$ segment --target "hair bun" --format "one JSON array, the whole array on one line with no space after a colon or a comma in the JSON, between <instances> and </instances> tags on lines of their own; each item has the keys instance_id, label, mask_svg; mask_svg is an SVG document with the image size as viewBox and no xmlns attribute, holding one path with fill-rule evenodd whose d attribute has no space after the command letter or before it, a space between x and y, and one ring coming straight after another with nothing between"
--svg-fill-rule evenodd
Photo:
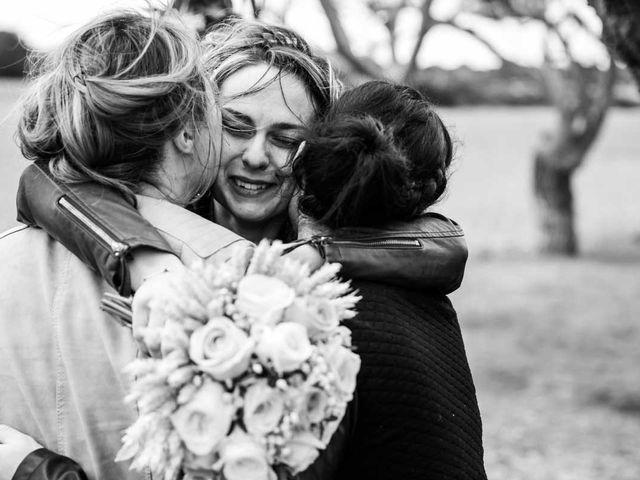
<instances>
[{"instance_id":1,"label":"hair bun","mask_svg":"<svg viewBox=\"0 0 640 480\"><path fill-rule=\"evenodd\" d=\"M357 116L346 119L343 124L339 121L337 128L343 127L345 137L350 136L354 147L359 143L362 152L380 154L392 147L392 140L380 121L368 115L363 116Z\"/></svg>"},{"instance_id":2,"label":"hair bun","mask_svg":"<svg viewBox=\"0 0 640 480\"><path fill-rule=\"evenodd\" d=\"M312 125L309 143L294 165L294 171L305 192L299 204L301 211L332 228L348 226L377 226L391 221L408 219L420 214L437 200L446 188L447 179L446 174L452 159L453 149L449 133L427 99L414 88L382 81L370 81L353 88L342 95L323 118Z\"/></svg>"},{"instance_id":3,"label":"hair bun","mask_svg":"<svg viewBox=\"0 0 640 480\"><path fill-rule=\"evenodd\" d=\"M350 114L332 118L316 128L313 135L307 140L307 146L297 160L295 168L304 185L304 194L300 202L302 211L332 227L344 225L356 226L381 224L402 213L406 206L408 193L410 189L406 158L393 142L393 134L379 121L371 116ZM380 212L392 212L388 216Z\"/></svg>"}]
</instances>

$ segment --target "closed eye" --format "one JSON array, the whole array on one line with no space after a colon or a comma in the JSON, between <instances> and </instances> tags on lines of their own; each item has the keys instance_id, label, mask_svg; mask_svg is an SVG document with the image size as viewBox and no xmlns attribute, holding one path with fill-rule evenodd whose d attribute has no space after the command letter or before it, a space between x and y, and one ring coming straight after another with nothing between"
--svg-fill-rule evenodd
<instances>
[{"instance_id":1,"label":"closed eye","mask_svg":"<svg viewBox=\"0 0 640 480\"><path fill-rule=\"evenodd\" d=\"M276 146L280 148L287 149L297 149L303 139L301 136L279 134L275 134L271 136L271 142Z\"/></svg>"},{"instance_id":2,"label":"closed eye","mask_svg":"<svg viewBox=\"0 0 640 480\"><path fill-rule=\"evenodd\" d=\"M222 112L222 128L231 135L242 138L251 138L255 133L255 126L250 118L237 112L231 110L223 109Z\"/></svg>"}]
</instances>

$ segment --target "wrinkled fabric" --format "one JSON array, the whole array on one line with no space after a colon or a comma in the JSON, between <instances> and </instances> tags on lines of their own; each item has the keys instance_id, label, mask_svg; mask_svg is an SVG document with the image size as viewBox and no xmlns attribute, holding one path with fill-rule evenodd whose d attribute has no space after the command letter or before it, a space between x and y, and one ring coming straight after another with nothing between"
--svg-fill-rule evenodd
<instances>
[{"instance_id":1,"label":"wrinkled fabric","mask_svg":"<svg viewBox=\"0 0 640 480\"><path fill-rule=\"evenodd\" d=\"M135 408L123 402L130 383L123 373L124 366L136 357L136 349L130 330L121 326L100 310L99 301L104 291L114 291L67 250L41 230L27 228L0 239L0 262L3 266L3 274L0 278L0 415L0 421L31 435L45 447L72 458L82 465L90 479L143 480L144 475L128 471L128 464L113 462L123 432L136 418Z\"/></svg>"},{"instance_id":2,"label":"wrinkled fabric","mask_svg":"<svg viewBox=\"0 0 640 480\"><path fill-rule=\"evenodd\" d=\"M343 274L351 278L389 284L412 289L448 294L459 288L463 278L468 252L463 230L456 222L439 214L431 212L417 217L409 221L395 222L387 224L380 228L345 228L337 230L324 243L324 256L328 261L341 263Z\"/></svg>"}]
</instances>

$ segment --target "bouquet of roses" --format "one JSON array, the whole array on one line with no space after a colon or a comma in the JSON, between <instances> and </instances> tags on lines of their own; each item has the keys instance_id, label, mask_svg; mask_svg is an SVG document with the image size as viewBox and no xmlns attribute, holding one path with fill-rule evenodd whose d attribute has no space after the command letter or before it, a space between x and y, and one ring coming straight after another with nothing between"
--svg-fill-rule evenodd
<instances>
[{"instance_id":1,"label":"bouquet of roses","mask_svg":"<svg viewBox=\"0 0 640 480\"><path fill-rule=\"evenodd\" d=\"M304 471L326 446L339 424L354 393L360 359L351 349L350 331L339 323L355 315L354 306L359 299L346 283L335 278L340 265L326 264L312 274L306 265L281 255L282 243L264 241L253 250L238 251L230 261L215 266L202 264L192 267L182 281L177 281L175 300L167 300L155 307L167 320L162 328L148 329L144 334L160 342L163 358L136 359L127 367L134 380L128 401L136 403L140 418L126 431L117 461L132 460L131 469L148 469L165 480L174 480L182 471L186 478L257 479L275 479L277 471L285 470L293 474Z\"/></svg>"}]
</instances>

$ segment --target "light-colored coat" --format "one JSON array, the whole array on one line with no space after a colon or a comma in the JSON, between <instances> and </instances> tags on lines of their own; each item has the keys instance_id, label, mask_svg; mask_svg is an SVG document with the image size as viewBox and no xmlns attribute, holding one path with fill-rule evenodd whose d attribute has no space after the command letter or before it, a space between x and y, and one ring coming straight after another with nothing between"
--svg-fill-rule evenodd
<instances>
[{"instance_id":1,"label":"light-colored coat","mask_svg":"<svg viewBox=\"0 0 640 480\"><path fill-rule=\"evenodd\" d=\"M92 480L138 480L149 476L128 471L128 462L115 463L113 459L120 446L121 434L136 418L135 407L125 404L123 400L130 387L122 368L138 354L130 331L98 309L103 292L113 290L69 251L41 230L25 227L0 236L0 417L0 421L32 435L47 448L68 456L80 463ZM163 201L139 197L139 208L143 216L163 232L176 253L188 264L199 258L217 261L228 257L234 244L248 243L236 235L181 208Z\"/></svg>"}]
</instances>

